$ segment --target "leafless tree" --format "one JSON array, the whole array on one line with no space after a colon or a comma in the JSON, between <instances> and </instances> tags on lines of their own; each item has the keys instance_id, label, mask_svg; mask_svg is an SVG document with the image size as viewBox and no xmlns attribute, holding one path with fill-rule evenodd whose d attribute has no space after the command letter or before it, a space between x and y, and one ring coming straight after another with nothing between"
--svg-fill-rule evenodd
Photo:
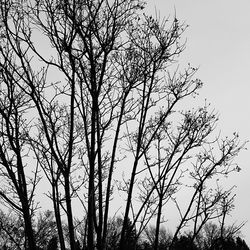
<instances>
[{"instance_id":1,"label":"leafless tree","mask_svg":"<svg viewBox=\"0 0 250 250\"><path fill-rule=\"evenodd\" d=\"M32 157L32 151L29 146L27 136L32 129L32 120L27 116L28 110L32 109L30 98L23 93L21 88L18 86L17 81L21 80L18 67L15 62L15 57L10 44L6 42L1 43L0 55L1 59L0 84L0 116L1 122L0 135L0 173L1 181L0 196L8 207L10 207L23 216L25 228L25 234L29 248L31 249L35 247L35 241L32 226L32 218L34 210L36 206L34 203L35 188L40 179L39 174L37 160L29 161Z\"/></svg>"},{"instance_id":2,"label":"leafless tree","mask_svg":"<svg viewBox=\"0 0 250 250\"><path fill-rule=\"evenodd\" d=\"M8 127L16 113L10 114L21 97L23 105L19 109L17 118L26 111L33 118L30 124L25 120L12 126L20 128L25 132L14 134L29 146L37 164L43 171L51 186L51 193L61 248L65 250L64 237L62 232L61 211L65 211L70 242L70 248L74 250L76 238L72 200L80 195L87 218L86 228L88 249L106 249L111 200L115 191L116 178L122 171L126 172L124 189L125 201L120 237L120 249L124 249L128 231L129 218L133 216L132 229L141 221L140 232L153 216L157 216L155 244L156 250L164 205L170 200L174 201L183 217L176 233L190 220L194 220L195 233L203 222L198 225L198 220L217 206L223 195L213 199L208 197L205 186L209 178L227 174L232 170L230 163L241 148L237 136L222 142L216 152L212 147L220 140L208 141L209 137L217 120L216 116L203 107L195 111L180 112L182 101L194 97L202 86L201 80L193 78L196 70L189 65L185 71L175 70L172 66L186 46L180 37L187 27L176 18L172 21L150 16L145 13L145 2L140 0L95 0L91 1L69 0L45 0L21 1L9 0L1 3L1 54L0 66L2 75L7 77L2 81L10 87L5 91L17 90L20 97L11 99L14 104L11 108L1 107L1 118ZM194 181L194 193L183 214L175 195L185 174L190 174ZM24 153L13 144L11 132L3 130L3 141L6 134L10 143L9 158L16 154L20 163L25 159ZM5 170L9 168L9 159L5 159L4 152L2 160ZM135 198L139 189L140 204L138 209L138 203ZM24 205L32 199L33 191L31 196L23 201ZM144 192L142 187L147 184L148 188ZM11 179L11 186L15 183L15 179ZM34 188L37 179L33 177ZM186 171L188 163L192 167ZM145 174L151 177L145 179ZM22 183L22 188L28 186Z\"/></svg>"}]
</instances>

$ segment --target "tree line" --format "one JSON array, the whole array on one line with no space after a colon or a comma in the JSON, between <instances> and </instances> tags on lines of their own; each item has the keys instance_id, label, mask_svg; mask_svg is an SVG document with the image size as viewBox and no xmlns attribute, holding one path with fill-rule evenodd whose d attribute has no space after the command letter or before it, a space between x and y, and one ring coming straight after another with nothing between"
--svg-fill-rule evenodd
<instances>
[{"instance_id":1,"label":"tree line","mask_svg":"<svg viewBox=\"0 0 250 250\"><path fill-rule=\"evenodd\" d=\"M116 206L115 200L118 196L123 199L120 214L117 248L125 250L129 235L134 234L137 242L146 231L149 225L154 223L153 250L161 249L161 226L169 215L166 208L173 205L180 219L173 233L170 248L177 249L173 244L185 240L195 243L205 228L211 221L218 220L221 238L224 234L227 216L234 207L234 187L224 188L222 184L223 178L241 170L234 159L245 146L236 132L230 137L222 138L214 132L219 118L207 102L202 106L188 108L186 103L194 102L203 84L195 75L197 69L189 65L182 70L175 64L185 48L185 42L181 37L187 26L177 19L154 17L146 13L146 1L136 0L95 0L91 1L69 0L7 0L0 2L0 173L1 184L0 191L1 202L15 213L22 229L13 234L16 229L2 226L3 234L15 240L22 231L21 244L17 249L37 249L40 245L36 227L45 230L46 226L35 222L40 210L38 192L39 185L46 185L47 196L50 203L54 220L48 231L56 235L51 244L58 240L60 249L77 250L76 242L83 240L87 249L108 249L109 243L111 208ZM72 203L76 200L82 205L76 210L81 210L84 223L78 223ZM77 225L84 225L84 235L78 236ZM190 228L188 237L184 235L186 228ZM183 189L185 193L185 200L181 195ZM240 244L238 240L233 239L234 244Z\"/></svg>"},{"instance_id":2,"label":"tree line","mask_svg":"<svg viewBox=\"0 0 250 250\"><path fill-rule=\"evenodd\" d=\"M223 234L221 234L221 227L213 222L209 222L204 227L197 237L193 240L192 232L185 232L179 235L173 241L173 234L161 226L158 238L159 242L158 247L159 250L183 250L217 250L222 249L231 250L249 250L249 248L241 236L240 229L243 225L239 226L234 224L224 228ZM1 210L0 225L0 249L6 250L23 249L25 245L25 238L23 218L14 214L12 212L6 213ZM37 250L55 250L59 249L57 227L53 211L47 210L42 213L40 212L33 224L34 233L36 241ZM152 225L147 226L142 234L138 237L135 226L134 228L131 220L129 220L126 237L126 248L130 249L145 250L151 250L155 249L155 236L156 228ZM118 216L117 217L109 218L108 223L107 245L106 249L112 250L119 249L120 234L123 221L122 217ZM86 220L76 222L75 232L79 239L75 241L75 250L88 250L86 236ZM70 245L66 222L63 228L66 238L66 246Z\"/></svg>"}]
</instances>

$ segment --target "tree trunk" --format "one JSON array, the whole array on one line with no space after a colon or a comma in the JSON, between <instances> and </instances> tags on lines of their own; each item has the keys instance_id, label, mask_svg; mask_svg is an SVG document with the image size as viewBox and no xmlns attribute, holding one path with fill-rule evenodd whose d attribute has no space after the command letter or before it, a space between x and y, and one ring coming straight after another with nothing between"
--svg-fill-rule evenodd
<instances>
[{"instance_id":1,"label":"tree trunk","mask_svg":"<svg viewBox=\"0 0 250 250\"><path fill-rule=\"evenodd\" d=\"M134 163L133 170L131 176L130 184L129 188L127 201L124 218L122 230L121 234L120 245L120 250L125 250L125 245L126 231L125 233L128 224L128 220L130 207L131 203L133 190L135 178L136 170L138 162L138 159L136 159Z\"/></svg>"},{"instance_id":2,"label":"tree trunk","mask_svg":"<svg viewBox=\"0 0 250 250\"><path fill-rule=\"evenodd\" d=\"M22 162L21 153L20 155L21 150L19 146L19 150L17 154L18 178L19 186L19 190L17 190L22 207L23 216L25 227L25 237L28 241L28 249L31 250L36 249L36 245L35 241L34 232L32 227L32 223L30 211L30 206L28 196L27 186L26 179Z\"/></svg>"},{"instance_id":3,"label":"tree trunk","mask_svg":"<svg viewBox=\"0 0 250 250\"><path fill-rule=\"evenodd\" d=\"M66 205L67 211L68 227L70 240L70 244L71 250L74 250L75 246L75 242L74 231L73 219L71 203L70 185L69 180L69 175L67 172L64 177L65 179L65 193Z\"/></svg>"},{"instance_id":4,"label":"tree trunk","mask_svg":"<svg viewBox=\"0 0 250 250\"><path fill-rule=\"evenodd\" d=\"M25 237L28 241L28 249L31 250L36 249L35 239L33 230L32 226L31 217L28 204L28 201L24 198L23 202L22 200L23 215L25 227Z\"/></svg>"},{"instance_id":5,"label":"tree trunk","mask_svg":"<svg viewBox=\"0 0 250 250\"><path fill-rule=\"evenodd\" d=\"M156 227L155 237L154 244L154 250L158 250L159 246L159 234L160 230L161 216L162 208L163 198L161 194L159 196L159 204L157 216Z\"/></svg>"},{"instance_id":6,"label":"tree trunk","mask_svg":"<svg viewBox=\"0 0 250 250\"><path fill-rule=\"evenodd\" d=\"M87 238L88 248L90 250L94 249L94 170L90 165L89 185L88 196L88 234Z\"/></svg>"},{"instance_id":7,"label":"tree trunk","mask_svg":"<svg viewBox=\"0 0 250 250\"><path fill-rule=\"evenodd\" d=\"M58 184L54 184L52 188L53 201L55 217L56 221L58 234L61 250L65 250L65 245L63 233L61 218L60 213L60 206L58 198L58 187L56 186Z\"/></svg>"},{"instance_id":8,"label":"tree trunk","mask_svg":"<svg viewBox=\"0 0 250 250\"><path fill-rule=\"evenodd\" d=\"M96 115L97 113L98 108L97 97L93 95L92 105L91 124L91 142L89 156L90 157L89 162L89 177L88 198L88 238L87 236L88 242L88 249L90 250L94 249L94 228L95 208L95 200L94 191L95 187L94 183L95 179L95 156L96 152L95 151L96 137L95 132L96 134L96 119L98 119ZM95 92L95 88L94 86L95 84L93 82L93 92Z\"/></svg>"},{"instance_id":9,"label":"tree trunk","mask_svg":"<svg viewBox=\"0 0 250 250\"><path fill-rule=\"evenodd\" d=\"M97 129L97 135L98 153L97 155L98 159L98 207L99 211L97 233L97 248L98 250L102 250L103 248L102 234L103 228L103 189L102 184L103 186L102 179L103 181L102 168L102 153L101 149L102 143L101 139L99 122L97 120L97 125L96 123ZM97 114L97 117L99 117L99 114Z\"/></svg>"}]
</instances>

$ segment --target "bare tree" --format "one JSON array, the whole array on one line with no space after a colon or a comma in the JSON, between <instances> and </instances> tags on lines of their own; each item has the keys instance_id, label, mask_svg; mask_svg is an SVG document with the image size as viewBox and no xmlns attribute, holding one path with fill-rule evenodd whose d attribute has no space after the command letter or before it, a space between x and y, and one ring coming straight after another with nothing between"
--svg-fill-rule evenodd
<instances>
[{"instance_id":1,"label":"bare tree","mask_svg":"<svg viewBox=\"0 0 250 250\"><path fill-rule=\"evenodd\" d=\"M32 128L31 120L27 115L29 109L32 109L29 97L24 94L16 81L21 81L21 77L18 73L18 67L15 63L15 57L11 50L11 46L7 41L5 44L5 48L1 47L0 51L1 61L0 82L1 86L0 93L0 111L1 127L0 131L1 135L0 140L0 173L2 184L0 190L0 195L6 204L17 212L21 214L23 218L25 227L25 235L27 240L27 244L30 249L35 249L35 240L32 227L32 218L35 207L34 200L35 188L40 178L39 177L38 165L35 159L31 164L28 159L32 156L32 152L29 147L27 139L26 139ZM13 68L17 66L17 70Z\"/></svg>"},{"instance_id":2,"label":"bare tree","mask_svg":"<svg viewBox=\"0 0 250 250\"><path fill-rule=\"evenodd\" d=\"M196 240L196 241L200 247L205 250L206 249L211 249L215 247L218 242L219 241L220 241L235 240L240 237L241 233L240 231L244 223L239 225L233 224L229 226L224 226L223 233L223 235L221 235L221 226L216 223L212 222L207 222L209 223L205 224Z\"/></svg>"},{"instance_id":3,"label":"bare tree","mask_svg":"<svg viewBox=\"0 0 250 250\"><path fill-rule=\"evenodd\" d=\"M222 142L216 152L211 146L220 141L207 141L217 120L216 116L203 107L195 111L180 112L182 101L195 96L202 85L200 79L194 79L195 69L189 65L185 71L174 70L172 66L185 47L185 43L180 40L186 26L176 19L172 20L149 17L144 11L145 2L140 0L95 0L91 1L69 0L60 1L50 0L19 1L9 0L1 4L1 55L0 66L7 78L2 80L12 89L16 88L23 99L23 105L16 118L27 111L33 119L31 125L25 121L17 126L25 131L20 139L29 145L38 167L42 169L51 187L51 194L58 231L61 248L65 249L61 218L63 209L66 215L71 250L75 250L76 237L72 200L80 194L87 220L86 224L88 249L106 249L111 202L115 190L116 178L123 170L128 175L124 177L125 200L121 230L119 235L120 249L124 249L126 238L140 221L139 235L152 217L157 216L155 242L155 249L157 249L163 208L168 201L174 201L182 216L176 235L187 222L194 220L194 232L198 232L207 219L207 214L212 215L217 205L225 195L221 194L214 199L208 197L205 187L207 180L220 174L225 175L233 170L230 164L241 148L237 137ZM175 196L183 178L188 172L193 179L193 195L183 214ZM7 128L11 120L8 113L19 99L12 98L13 106L4 108L0 111ZM10 149L17 153L11 143L12 134L3 130L3 139L9 133ZM3 165L8 169L9 159L5 159L3 151ZM26 158L24 154L18 153L17 159L21 162ZM142 190L138 193L141 203L137 202L135 198L138 190ZM23 207L32 198L31 191L31 197L23 200ZM187 163L191 166L190 170L185 170ZM197 222L204 214L206 219ZM10 185L16 184L13 178ZM34 177L33 186L37 183ZM22 183L22 188L28 186ZM129 217L133 217L131 224Z\"/></svg>"}]
</instances>

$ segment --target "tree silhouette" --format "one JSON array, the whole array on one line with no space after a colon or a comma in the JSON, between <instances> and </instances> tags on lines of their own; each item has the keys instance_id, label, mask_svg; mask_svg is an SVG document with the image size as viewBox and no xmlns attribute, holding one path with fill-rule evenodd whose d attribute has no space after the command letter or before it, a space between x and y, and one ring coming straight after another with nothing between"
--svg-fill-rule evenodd
<instances>
[{"instance_id":1,"label":"tree silhouette","mask_svg":"<svg viewBox=\"0 0 250 250\"><path fill-rule=\"evenodd\" d=\"M219 217L223 220L232 208L232 190L222 189L220 179L239 169L234 163L235 158L244 146L236 133L223 139L213 133L219 119L209 104L188 109L186 103L196 97L203 84L195 75L197 69L189 65L182 70L174 64L186 46L181 38L186 26L175 17L171 19L156 17L147 14L145 2L140 0L95 0L91 1L69 0L43 0L25 1L7 0L0 3L0 120L0 177L3 184L0 188L0 199L22 216L27 247L34 250L40 242L36 242L34 222L37 207L35 201L36 188L42 175L50 188L45 191L52 203L60 248L65 250L68 238L70 250L76 250L77 230L76 210L81 210L84 218L84 244L89 249L107 249L110 211L115 202L113 198L121 197L119 249L135 248L136 242L150 221L156 217L155 226L154 249L159 249L160 226L165 220L165 208L170 202L176 206L180 219L173 237L173 242L192 242L208 221ZM192 239L178 238L188 224L193 226ZM189 198L184 205L178 191L184 189Z\"/></svg>"}]
</instances>

